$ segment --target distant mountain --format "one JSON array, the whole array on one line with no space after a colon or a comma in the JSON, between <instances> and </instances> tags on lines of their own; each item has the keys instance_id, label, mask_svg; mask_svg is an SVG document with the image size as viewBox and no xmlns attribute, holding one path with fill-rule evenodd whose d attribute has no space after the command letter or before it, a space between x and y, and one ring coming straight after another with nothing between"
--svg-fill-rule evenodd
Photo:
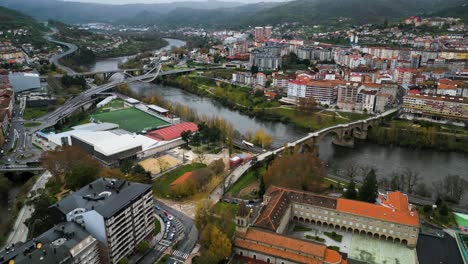
<instances>
[{"instance_id":1,"label":"distant mountain","mask_svg":"<svg viewBox=\"0 0 468 264\"><path fill-rule=\"evenodd\" d=\"M26 29L41 30L45 30L44 26L36 21L32 18L21 13L17 11L2 7L0 7L0 30L21 29L19 28Z\"/></svg>"},{"instance_id":2,"label":"distant mountain","mask_svg":"<svg viewBox=\"0 0 468 264\"><path fill-rule=\"evenodd\" d=\"M468 20L468 4L466 3L460 5L443 9L437 12L429 14L432 16L447 17L457 17L463 19L466 23Z\"/></svg>"},{"instance_id":3,"label":"distant mountain","mask_svg":"<svg viewBox=\"0 0 468 264\"><path fill-rule=\"evenodd\" d=\"M69 23L100 22L122 23L137 25L192 26L199 26L215 28L229 27L233 28L251 25L279 24L286 22L297 22L308 25L319 24L366 23L378 23L386 20L399 19L411 15L435 14L440 11L463 13L467 9L455 10L467 0L298 0L287 2L245 4L210 0L202 2L178 2L162 4L145 4L111 5L97 4L51 0L0 0L0 4L23 12L40 19L54 19Z\"/></svg>"},{"instance_id":4,"label":"distant mountain","mask_svg":"<svg viewBox=\"0 0 468 264\"><path fill-rule=\"evenodd\" d=\"M190 2L190 1L169 3L153 4L137 4L115 5L75 2L69 1L47 0L0 0L0 5L20 11L37 19L44 20L55 19L67 23L107 22L114 23L121 20L130 19L143 12L148 12L152 14L166 14L177 8L184 8L195 7L198 9L206 9L229 8L235 7L243 5L243 3L231 2L226 2L214 0Z\"/></svg>"},{"instance_id":5,"label":"distant mountain","mask_svg":"<svg viewBox=\"0 0 468 264\"><path fill-rule=\"evenodd\" d=\"M231 8L206 9L180 8L175 9L166 14L159 14L146 11L143 12L130 19L119 21L124 24L143 25L149 25L178 26L201 26L209 28L231 27L241 26L240 20L245 21L246 18L259 12L264 11L281 4L280 3L274 2L262 3L248 4Z\"/></svg>"},{"instance_id":6,"label":"distant mountain","mask_svg":"<svg viewBox=\"0 0 468 264\"><path fill-rule=\"evenodd\" d=\"M466 1L467 0L367 0L295 0L257 13L253 16L247 18L245 22L252 24L267 24L287 22L301 22L305 24L322 24L332 22L339 20L357 23L369 23L382 22L387 19L401 18L405 16L437 11L447 7L451 7Z\"/></svg>"}]
</instances>

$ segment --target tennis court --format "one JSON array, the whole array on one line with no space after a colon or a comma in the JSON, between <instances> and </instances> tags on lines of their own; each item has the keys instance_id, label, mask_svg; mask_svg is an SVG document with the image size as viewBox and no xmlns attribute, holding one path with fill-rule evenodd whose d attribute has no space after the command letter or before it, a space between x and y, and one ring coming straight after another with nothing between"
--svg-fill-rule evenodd
<instances>
[{"instance_id":1,"label":"tennis court","mask_svg":"<svg viewBox=\"0 0 468 264\"><path fill-rule=\"evenodd\" d=\"M134 133L140 132L144 130L148 131L155 129L159 127L168 125L169 123L135 108L129 108L115 111L105 112L98 113L91 116L91 118L99 122L107 122L111 123L118 124L120 128Z\"/></svg>"}]
</instances>

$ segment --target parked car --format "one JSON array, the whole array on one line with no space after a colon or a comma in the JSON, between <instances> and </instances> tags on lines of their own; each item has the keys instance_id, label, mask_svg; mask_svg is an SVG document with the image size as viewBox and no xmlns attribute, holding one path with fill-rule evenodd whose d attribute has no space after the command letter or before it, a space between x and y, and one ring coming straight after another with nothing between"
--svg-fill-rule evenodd
<instances>
[{"instance_id":1,"label":"parked car","mask_svg":"<svg viewBox=\"0 0 468 264\"><path fill-rule=\"evenodd\" d=\"M155 209L158 211L161 209L160 206L156 205L155 204Z\"/></svg>"},{"instance_id":2,"label":"parked car","mask_svg":"<svg viewBox=\"0 0 468 264\"><path fill-rule=\"evenodd\" d=\"M168 216L167 216L170 221L171 221L175 218L173 216L169 214Z\"/></svg>"},{"instance_id":3,"label":"parked car","mask_svg":"<svg viewBox=\"0 0 468 264\"><path fill-rule=\"evenodd\" d=\"M175 236L175 233L171 233L169 236L169 240L173 240Z\"/></svg>"}]
</instances>

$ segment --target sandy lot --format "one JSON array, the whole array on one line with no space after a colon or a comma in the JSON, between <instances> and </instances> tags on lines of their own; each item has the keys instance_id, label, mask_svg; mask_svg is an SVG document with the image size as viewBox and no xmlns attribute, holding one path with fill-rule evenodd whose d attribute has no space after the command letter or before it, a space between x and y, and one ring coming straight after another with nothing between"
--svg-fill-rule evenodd
<instances>
[{"instance_id":1,"label":"sandy lot","mask_svg":"<svg viewBox=\"0 0 468 264\"><path fill-rule=\"evenodd\" d=\"M170 155L165 155L158 158L149 158L138 163L144 168L144 169L148 171L152 174L157 174L161 172L161 165L163 168L163 170L167 170L178 165L178 164L182 163L180 160Z\"/></svg>"}]
</instances>

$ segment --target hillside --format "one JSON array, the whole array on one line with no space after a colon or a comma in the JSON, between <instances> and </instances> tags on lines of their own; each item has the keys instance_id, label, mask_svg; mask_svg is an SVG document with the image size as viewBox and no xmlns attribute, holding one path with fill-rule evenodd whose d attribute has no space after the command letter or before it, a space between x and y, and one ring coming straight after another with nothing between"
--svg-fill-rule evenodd
<instances>
[{"instance_id":1,"label":"hillside","mask_svg":"<svg viewBox=\"0 0 468 264\"><path fill-rule=\"evenodd\" d=\"M8 9L9 8L0 7L0 30L6 30L13 29L26 28L36 30L45 30L44 26L36 21L32 18L14 10Z\"/></svg>"},{"instance_id":2,"label":"hillside","mask_svg":"<svg viewBox=\"0 0 468 264\"><path fill-rule=\"evenodd\" d=\"M296 0L284 4L258 13L254 16L247 18L243 23L254 24L270 24L286 22L299 22L310 25L315 24L333 23L340 21L347 21L357 23L371 23L382 22L387 19L389 20L399 18L409 15L420 14L424 12L431 12L439 10L445 7L450 7L465 1L463 0L448 0L444 1L438 0L413 0L409 1L405 0Z\"/></svg>"},{"instance_id":3,"label":"hillside","mask_svg":"<svg viewBox=\"0 0 468 264\"><path fill-rule=\"evenodd\" d=\"M448 8L443 9L437 12L430 14L431 16L450 17L457 17L463 19L466 23L468 20L468 4L464 4Z\"/></svg>"},{"instance_id":4,"label":"hillside","mask_svg":"<svg viewBox=\"0 0 468 264\"><path fill-rule=\"evenodd\" d=\"M115 5L76 2L70 1L46 0L0 0L0 5L17 10L41 20L47 20L51 19L69 23L106 22L111 23L136 17L143 12L148 12L154 15L166 14L177 8L187 8L196 6L197 9L207 9L230 8L242 5L242 3L211 0L199 2L193 2L189 1L172 3L150 4L137 4Z\"/></svg>"},{"instance_id":5,"label":"hillside","mask_svg":"<svg viewBox=\"0 0 468 264\"><path fill-rule=\"evenodd\" d=\"M238 27L269 24L273 25L288 22L297 22L308 25L321 24L366 23L380 23L386 20L399 19L406 16L427 13L432 13L455 6L465 0L414 0L410 1L402 0L297 0L284 3L262 3L240 6L240 7L211 10L205 10L182 8L178 8L166 14L157 15L149 12L143 13L125 22L132 24L154 24L170 26L182 26L227 27L234 28Z\"/></svg>"}]
</instances>

